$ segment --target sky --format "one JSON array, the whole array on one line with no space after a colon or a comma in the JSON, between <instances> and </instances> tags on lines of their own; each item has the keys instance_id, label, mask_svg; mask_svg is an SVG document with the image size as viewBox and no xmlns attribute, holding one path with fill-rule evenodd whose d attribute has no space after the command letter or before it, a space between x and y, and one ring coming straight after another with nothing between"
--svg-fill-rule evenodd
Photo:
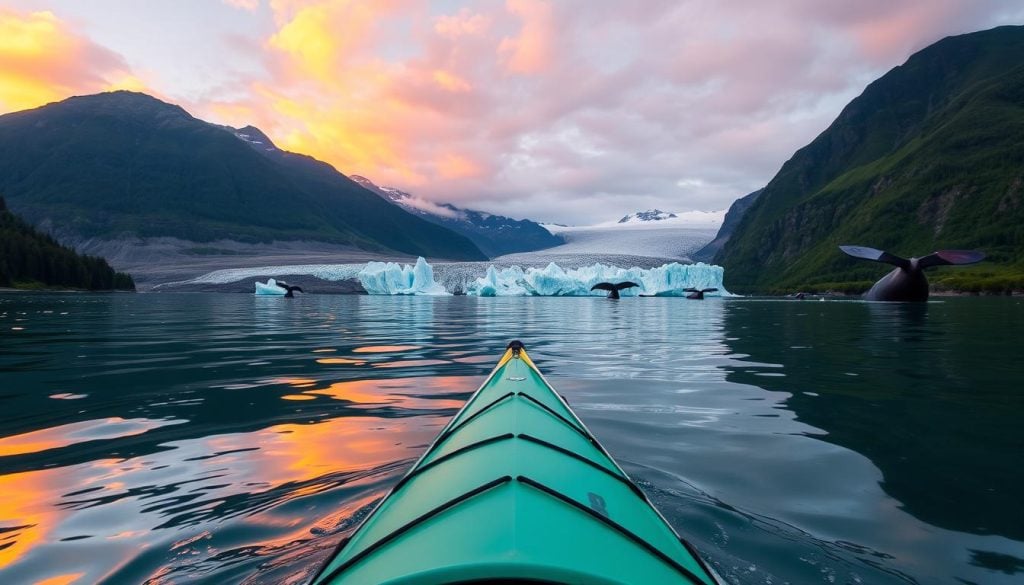
<instances>
[{"instance_id":1,"label":"sky","mask_svg":"<svg viewBox=\"0 0 1024 585\"><path fill-rule=\"evenodd\" d=\"M1024 3L995 0L466 0L0 0L0 114L35 107L71 96L120 89L142 91L180 105L200 119L233 126L256 125L283 148L315 156L347 174L362 174L380 185L398 187L425 199L538 220L582 224L605 221L642 209L715 211L767 183L794 151L817 136L866 85L917 51L945 36L1024 22Z\"/></svg>"}]
</instances>

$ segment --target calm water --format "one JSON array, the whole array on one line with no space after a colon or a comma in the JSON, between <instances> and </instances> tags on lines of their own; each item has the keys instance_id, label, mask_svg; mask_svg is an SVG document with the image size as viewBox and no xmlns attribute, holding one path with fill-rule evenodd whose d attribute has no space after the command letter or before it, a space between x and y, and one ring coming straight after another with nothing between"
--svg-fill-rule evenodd
<instances>
[{"instance_id":1,"label":"calm water","mask_svg":"<svg viewBox=\"0 0 1024 585\"><path fill-rule=\"evenodd\" d=\"M292 300L221 294L54 295L0 295L0 583L297 583L308 577L329 550L400 476L485 376L510 338L522 338L541 369L683 536L687 536L731 583L1024 583L1024 302L1018 299L949 299L921 307L810 301L558 298L503 299L306 296Z\"/></svg>"}]
</instances>

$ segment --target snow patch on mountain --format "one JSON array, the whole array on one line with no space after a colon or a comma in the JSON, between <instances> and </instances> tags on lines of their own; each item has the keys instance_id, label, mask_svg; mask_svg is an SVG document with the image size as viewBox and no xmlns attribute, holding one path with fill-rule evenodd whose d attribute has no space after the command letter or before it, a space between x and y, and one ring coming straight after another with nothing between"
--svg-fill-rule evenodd
<instances>
[{"instance_id":1,"label":"snow patch on mountain","mask_svg":"<svg viewBox=\"0 0 1024 585\"><path fill-rule=\"evenodd\" d=\"M408 212L417 214L427 220L452 230L469 238L485 254L491 257L512 253L544 249L563 243L563 239L550 233L538 224L529 220L521 220L470 209L463 209L447 203L438 204L394 188L379 186L363 176L353 175L351 179L370 191L403 208Z\"/></svg>"},{"instance_id":2,"label":"snow patch on mountain","mask_svg":"<svg viewBox=\"0 0 1024 585\"><path fill-rule=\"evenodd\" d=\"M248 126L241 128L237 128L225 127L237 137L257 149L261 149L268 152L272 152L278 150L274 143L270 139L267 135L257 128L253 126Z\"/></svg>"},{"instance_id":3,"label":"snow patch on mountain","mask_svg":"<svg viewBox=\"0 0 1024 585\"><path fill-rule=\"evenodd\" d=\"M415 213L436 215L445 218L464 219L464 214L452 206L442 205L432 202L399 189L377 185L367 178L359 175L350 175L349 178L363 187L404 208Z\"/></svg>"},{"instance_id":4,"label":"snow patch on mountain","mask_svg":"<svg viewBox=\"0 0 1024 585\"><path fill-rule=\"evenodd\" d=\"M661 221L678 217L675 213L662 211L658 209L642 211L633 214L628 214L619 220L617 224L650 222L657 221Z\"/></svg>"}]
</instances>

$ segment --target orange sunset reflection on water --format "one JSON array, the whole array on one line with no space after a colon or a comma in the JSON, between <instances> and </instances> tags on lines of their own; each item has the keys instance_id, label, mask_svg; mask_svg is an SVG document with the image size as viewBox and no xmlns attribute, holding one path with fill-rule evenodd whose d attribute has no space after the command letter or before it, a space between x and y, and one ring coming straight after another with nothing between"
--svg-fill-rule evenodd
<instances>
[{"instance_id":1,"label":"orange sunset reflection on water","mask_svg":"<svg viewBox=\"0 0 1024 585\"><path fill-rule=\"evenodd\" d=\"M0 457L33 453L72 445L86 441L116 438L141 434L151 429L168 424L178 424L186 422L182 420L164 421L145 419L125 419L118 417L108 417L110 418L78 422L0 438Z\"/></svg>"},{"instance_id":2,"label":"orange sunset reflection on water","mask_svg":"<svg viewBox=\"0 0 1024 585\"><path fill-rule=\"evenodd\" d=\"M421 346L411 345L378 345L374 346L365 346L356 348L352 351L355 353L388 353L410 351L421 349L423 348Z\"/></svg>"},{"instance_id":3,"label":"orange sunset reflection on water","mask_svg":"<svg viewBox=\"0 0 1024 585\"><path fill-rule=\"evenodd\" d=\"M385 405L409 409L458 409L464 402L465 396L460 395L473 390L470 386L474 380L463 377L434 377L432 378L407 378L358 380L333 383L324 388L316 388L304 391L302 395L313 397L323 396L354 403L358 406L376 406ZM447 396L455 393L458 396Z\"/></svg>"},{"instance_id":4,"label":"orange sunset reflection on water","mask_svg":"<svg viewBox=\"0 0 1024 585\"><path fill-rule=\"evenodd\" d=\"M209 526L234 517L235 535L242 524L253 529L231 546L278 550L309 538L310 530L329 531L377 499L388 482L398 477L429 443L480 381L477 377L400 378L333 382L298 376L272 379L291 390L282 400L302 400L302 408L311 413L308 422L295 419L253 430L177 439L188 432L173 434L158 449L123 459L106 459L0 476L0 571L34 576L25 583L72 584L100 582L140 582L129 570L142 551L164 559L160 568L149 575L155 583L167 581L182 564L217 553L218 532ZM111 417L62 425L0 439L0 457L31 455L100 439L115 440L189 422L181 419L152 420ZM328 495L339 488L356 491L340 505ZM343 414L324 420L316 415L327 406ZM285 506L302 497L303 506Z\"/></svg>"}]
</instances>

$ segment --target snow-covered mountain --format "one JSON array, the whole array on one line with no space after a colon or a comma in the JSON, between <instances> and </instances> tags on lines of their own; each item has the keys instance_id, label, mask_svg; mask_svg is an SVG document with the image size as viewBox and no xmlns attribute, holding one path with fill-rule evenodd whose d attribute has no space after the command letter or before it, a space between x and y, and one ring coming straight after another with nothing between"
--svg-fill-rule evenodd
<instances>
[{"instance_id":1,"label":"snow-covered mountain","mask_svg":"<svg viewBox=\"0 0 1024 585\"><path fill-rule=\"evenodd\" d=\"M550 232L539 224L529 220L520 220L475 210L460 208L450 204L438 204L401 190L377 185L367 178L359 175L350 175L351 179L368 190L426 220L449 229L465 236L475 243L484 253L491 257L513 253L534 251L564 244L563 238Z\"/></svg>"},{"instance_id":2,"label":"snow-covered mountain","mask_svg":"<svg viewBox=\"0 0 1024 585\"><path fill-rule=\"evenodd\" d=\"M623 219L582 226L569 226L561 224L542 224L545 229L564 238L567 243L545 251L544 255L575 256L581 255L596 256L611 254L690 261L692 254L712 240L721 225L725 211L708 212L700 211L679 212L673 213L655 209L628 214Z\"/></svg>"},{"instance_id":3,"label":"snow-covered mountain","mask_svg":"<svg viewBox=\"0 0 1024 585\"><path fill-rule=\"evenodd\" d=\"M662 211L657 208L652 210L640 211L633 214L628 214L616 222L620 224L639 223L661 221L679 217L674 213Z\"/></svg>"},{"instance_id":4,"label":"snow-covered mountain","mask_svg":"<svg viewBox=\"0 0 1024 585\"><path fill-rule=\"evenodd\" d=\"M717 230L722 224L726 210L707 212L703 211L669 212L654 209L628 214L620 219L602 222L590 225L568 225L556 223L541 224L552 233L559 234L572 231L602 229L632 229L675 228L684 227L705 230Z\"/></svg>"}]
</instances>

